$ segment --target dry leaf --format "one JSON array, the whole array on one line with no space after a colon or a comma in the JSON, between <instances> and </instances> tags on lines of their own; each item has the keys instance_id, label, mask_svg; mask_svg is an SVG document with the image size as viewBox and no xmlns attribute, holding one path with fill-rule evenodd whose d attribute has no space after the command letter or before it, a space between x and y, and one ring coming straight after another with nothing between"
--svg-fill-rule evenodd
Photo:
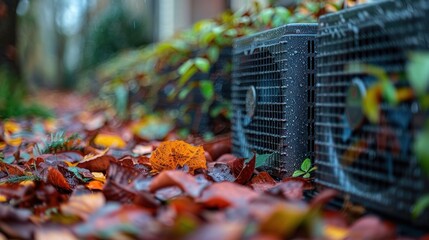
<instances>
[{"instance_id":1,"label":"dry leaf","mask_svg":"<svg viewBox=\"0 0 429 240\"><path fill-rule=\"evenodd\" d=\"M47 182L51 184L56 187L66 190L70 191L72 190L70 185L60 171L55 168L51 167L49 167L48 170L47 178Z\"/></svg>"},{"instance_id":2,"label":"dry leaf","mask_svg":"<svg viewBox=\"0 0 429 240\"><path fill-rule=\"evenodd\" d=\"M153 168L158 171L167 170L173 170L180 167L188 166L190 173L194 173L195 169L207 169L206 163L206 159L204 154L204 150L202 146L198 146L196 147L182 141L165 141L167 142L162 142L160 146L153 152L149 160Z\"/></svg>"},{"instance_id":3,"label":"dry leaf","mask_svg":"<svg viewBox=\"0 0 429 240\"><path fill-rule=\"evenodd\" d=\"M88 219L89 216L100 208L105 205L105 198L101 192L99 193L88 194L80 195L72 195L67 203L62 204L60 208L63 214L77 216L84 220Z\"/></svg>"},{"instance_id":4,"label":"dry leaf","mask_svg":"<svg viewBox=\"0 0 429 240\"><path fill-rule=\"evenodd\" d=\"M87 185L86 183L86 186L87 188L91 190L102 190L104 185L102 182L95 180L90 181Z\"/></svg>"},{"instance_id":5,"label":"dry leaf","mask_svg":"<svg viewBox=\"0 0 429 240\"><path fill-rule=\"evenodd\" d=\"M194 177L184 172L177 170L170 171L163 171L153 179L149 186L149 191L154 192L158 190L166 187L175 186L179 187L181 190L187 193L191 196L195 198L199 196L202 189L208 185L204 183L200 184Z\"/></svg>"}]
</instances>

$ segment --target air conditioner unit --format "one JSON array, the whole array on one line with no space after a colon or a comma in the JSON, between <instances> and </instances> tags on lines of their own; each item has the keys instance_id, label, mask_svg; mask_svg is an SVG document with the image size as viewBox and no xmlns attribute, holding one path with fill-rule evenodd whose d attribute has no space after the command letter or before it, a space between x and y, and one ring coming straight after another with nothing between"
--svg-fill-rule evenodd
<instances>
[{"instance_id":1,"label":"air conditioner unit","mask_svg":"<svg viewBox=\"0 0 429 240\"><path fill-rule=\"evenodd\" d=\"M300 163L313 152L313 137L314 132L313 123L314 110L313 106L314 98L315 64L315 39L317 31L317 24L291 24L234 40L233 47L232 100L233 113L232 124L234 154L249 158L254 152L260 154L269 154L268 167L269 172L275 176L280 177L290 175L298 168Z\"/></svg>"},{"instance_id":2,"label":"air conditioner unit","mask_svg":"<svg viewBox=\"0 0 429 240\"><path fill-rule=\"evenodd\" d=\"M411 220L411 209L418 199L429 192L428 178L423 174L412 149L416 134L421 130L427 114L421 110L418 102L413 100L403 102L395 106L383 101L380 106L380 121L375 124L370 122L362 112L361 103L367 91L376 81L374 77L364 72L346 70L351 64L360 63L384 69L389 76L404 76L409 51L418 50L429 50L429 3L425 0L393 0L367 4L321 17L319 21L317 67L315 134L315 162L318 167L316 181L322 185L339 190L349 195L352 200L375 211L422 226L429 226L429 212L425 212L418 220ZM395 81L395 86L408 86L405 78L403 81Z\"/></svg>"}]
</instances>

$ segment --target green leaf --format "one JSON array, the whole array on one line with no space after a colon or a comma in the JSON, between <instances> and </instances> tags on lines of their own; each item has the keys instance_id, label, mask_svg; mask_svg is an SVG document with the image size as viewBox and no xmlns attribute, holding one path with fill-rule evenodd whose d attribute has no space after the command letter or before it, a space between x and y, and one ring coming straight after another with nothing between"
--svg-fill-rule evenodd
<instances>
[{"instance_id":1,"label":"green leaf","mask_svg":"<svg viewBox=\"0 0 429 240\"><path fill-rule=\"evenodd\" d=\"M414 151L417 159L421 167L426 174L429 175L429 127L429 123L426 123L425 127L424 127L423 131L418 134L417 135L414 144Z\"/></svg>"},{"instance_id":2,"label":"green leaf","mask_svg":"<svg viewBox=\"0 0 429 240\"><path fill-rule=\"evenodd\" d=\"M179 67L178 72L181 75L183 75L190 70L193 65L194 67L194 60L192 59L190 59L188 60Z\"/></svg>"},{"instance_id":3,"label":"green leaf","mask_svg":"<svg viewBox=\"0 0 429 240\"><path fill-rule=\"evenodd\" d=\"M300 170L295 170L292 176L293 177L298 177L303 175L306 174L304 171Z\"/></svg>"},{"instance_id":4,"label":"green leaf","mask_svg":"<svg viewBox=\"0 0 429 240\"><path fill-rule=\"evenodd\" d=\"M314 171L318 169L316 168L318 167L314 166L308 171L309 173Z\"/></svg>"},{"instance_id":5,"label":"green leaf","mask_svg":"<svg viewBox=\"0 0 429 240\"><path fill-rule=\"evenodd\" d=\"M312 164L310 159L308 158L307 158L302 162L301 166L301 170L305 172L308 172L310 169Z\"/></svg>"},{"instance_id":6,"label":"green leaf","mask_svg":"<svg viewBox=\"0 0 429 240\"><path fill-rule=\"evenodd\" d=\"M415 91L419 96L424 94L428 88L429 84L429 52L412 52L410 55L410 60L406 68L407 75L409 79L410 83Z\"/></svg>"},{"instance_id":7,"label":"green leaf","mask_svg":"<svg viewBox=\"0 0 429 240\"><path fill-rule=\"evenodd\" d=\"M429 206L429 194L428 194L418 199L418 200L414 206L413 205L412 212L412 216L415 218L419 217Z\"/></svg>"},{"instance_id":8,"label":"green leaf","mask_svg":"<svg viewBox=\"0 0 429 240\"><path fill-rule=\"evenodd\" d=\"M310 173L307 173L303 175L303 178L310 178Z\"/></svg>"},{"instance_id":9,"label":"green leaf","mask_svg":"<svg viewBox=\"0 0 429 240\"><path fill-rule=\"evenodd\" d=\"M256 154L255 164L255 168L256 168L266 165L267 160L271 158L273 155L274 157L274 153L270 154L260 154L262 155Z\"/></svg>"},{"instance_id":10,"label":"green leaf","mask_svg":"<svg viewBox=\"0 0 429 240\"><path fill-rule=\"evenodd\" d=\"M193 65L179 78L178 82L178 86L176 87L180 88L183 87L192 76L197 72L197 68Z\"/></svg>"},{"instance_id":11,"label":"green leaf","mask_svg":"<svg viewBox=\"0 0 429 240\"><path fill-rule=\"evenodd\" d=\"M182 100L186 98L191 91L192 89L193 88L188 86L183 88L182 89L181 91L180 91L178 96L179 100Z\"/></svg>"},{"instance_id":12,"label":"green leaf","mask_svg":"<svg viewBox=\"0 0 429 240\"><path fill-rule=\"evenodd\" d=\"M209 71L210 67L210 63L207 59L198 57L198 58L195 59L195 64L198 69L202 72L207 73Z\"/></svg>"},{"instance_id":13,"label":"green leaf","mask_svg":"<svg viewBox=\"0 0 429 240\"><path fill-rule=\"evenodd\" d=\"M203 96L206 100L209 100L213 98L214 94L214 86L212 81L208 80L202 80L199 85L200 87L201 92Z\"/></svg>"},{"instance_id":14,"label":"green leaf","mask_svg":"<svg viewBox=\"0 0 429 240\"><path fill-rule=\"evenodd\" d=\"M382 84L382 90L383 98L390 104L397 104L398 101L395 87L391 81L384 81Z\"/></svg>"},{"instance_id":15,"label":"green leaf","mask_svg":"<svg viewBox=\"0 0 429 240\"><path fill-rule=\"evenodd\" d=\"M218 47L216 46L212 46L208 48L208 52L207 52L209 60L212 62L216 62L218 60L219 56L219 52L220 52Z\"/></svg>"},{"instance_id":16,"label":"green leaf","mask_svg":"<svg viewBox=\"0 0 429 240\"><path fill-rule=\"evenodd\" d=\"M260 18L262 23L265 25L268 25L270 23L271 19L274 14L274 9L270 8L267 8L263 10L259 15Z\"/></svg>"}]
</instances>

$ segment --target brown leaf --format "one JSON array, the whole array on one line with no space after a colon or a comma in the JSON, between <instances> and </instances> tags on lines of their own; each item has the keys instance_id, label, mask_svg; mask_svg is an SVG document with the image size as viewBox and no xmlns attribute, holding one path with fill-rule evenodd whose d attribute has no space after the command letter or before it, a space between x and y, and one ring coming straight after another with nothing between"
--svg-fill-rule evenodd
<instances>
[{"instance_id":1,"label":"brown leaf","mask_svg":"<svg viewBox=\"0 0 429 240\"><path fill-rule=\"evenodd\" d=\"M106 181L104 185L103 192L107 200L118 201L124 203L138 202L140 205L145 206L150 208L158 206L158 203L154 197L150 194L144 191L140 191L134 188L134 181L138 180L138 177L141 177L142 173L133 167L120 165L121 163L111 162L108 172Z\"/></svg>"},{"instance_id":2,"label":"brown leaf","mask_svg":"<svg viewBox=\"0 0 429 240\"><path fill-rule=\"evenodd\" d=\"M274 195L280 195L284 197L289 200L295 201L298 200L302 200L303 196L303 188L304 184L300 181L295 181L291 180L286 182L282 182L278 184L273 188L267 191L270 193Z\"/></svg>"},{"instance_id":3,"label":"brown leaf","mask_svg":"<svg viewBox=\"0 0 429 240\"><path fill-rule=\"evenodd\" d=\"M239 222L234 222L223 222L215 223L201 227L187 239L194 240L198 240L202 239L209 240L219 240L217 239L231 240L242 239L243 237L246 226L246 224Z\"/></svg>"},{"instance_id":4,"label":"brown leaf","mask_svg":"<svg viewBox=\"0 0 429 240\"><path fill-rule=\"evenodd\" d=\"M331 200L338 195L338 191L331 189L327 189L317 194L317 196L311 200L310 204L310 208L319 208L323 206L329 202Z\"/></svg>"},{"instance_id":5,"label":"brown leaf","mask_svg":"<svg viewBox=\"0 0 429 240\"><path fill-rule=\"evenodd\" d=\"M72 189L71 187L65 178L61 173L60 171L53 167L48 167L47 178L47 182L53 185L54 186L64 190L71 191Z\"/></svg>"},{"instance_id":6,"label":"brown leaf","mask_svg":"<svg viewBox=\"0 0 429 240\"><path fill-rule=\"evenodd\" d=\"M10 164L0 161L0 172L2 172L6 175L4 176L21 176L25 175L25 171L19 167L15 165Z\"/></svg>"},{"instance_id":7,"label":"brown leaf","mask_svg":"<svg viewBox=\"0 0 429 240\"><path fill-rule=\"evenodd\" d=\"M93 193L95 194L72 195L67 203L61 205L60 209L63 214L77 216L84 220L87 220L89 216L100 208L105 205L105 199L102 193Z\"/></svg>"},{"instance_id":8,"label":"brown leaf","mask_svg":"<svg viewBox=\"0 0 429 240\"><path fill-rule=\"evenodd\" d=\"M231 140L231 136L225 136L227 137L218 138L210 142L205 143L203 146L204 150L208 152L210 155L213 161L215 161L221 156L227 153L231 153L231 147L232 145Z\"/></svg>"},{"instance_id":9,"label":"brown leaf","mask_svg":"<svg viewBox=\"0 0 429 240\"><path fill-rule=\"evenodd\" d=\"M77 164L77 167L84 168L89 170L92 172L106 172L109 167L110 163L110 161L114 161L115 159L114 157L106 155L105 155L94 158L92 158L85 160L82 161Z\"/></svg>"},{"instance_id":10,"label":"brown leaf","mask_svg":"<svg viewBox=\"0 0 429 240\"><path fill-rule=\"evenodd\" d=\"M253 174L255 167L255 163L256 155L254 155L251 160L246 163L245 160L246 159L239 159L234 162L235 163L234 166L233 170L235 174L238 172L238 175L236 175L236 183L243 184L247 183L253 175Z\"/></svg>"},{"instance_id":11,"label":"brown leaf","mask_svg":"<svg viewBox=\"0 0 429 240\"><path fill-rule=\"evenodd\" d=\"M387 222L383 222L378 218L374 216L367 216L358 220L350 227L349 232L347 239L353 240L356 239L376 240L379 239L395 239L395 226Z\"/></svg>"},{"instance_id":12,"label":"brown leaf","mask_svg":"<svg viewBox=\"0 0 429 240\"><path fill-rule=\"evenodd\" d=\"M275 180L266 172L260 172L260 173L251 179L250 185L256 192L261 193L269 189L273 188L276 184Z\"/></svg>"},{"instance_id":13,"label":"brown leaf","mask_svg":"<svg viewBox=\"0 0 429 240\"><path fill-rule=\"evenodd\" d=\"M154 192L165 187L176 186L191 196L195 198L199 196L201 192L208 184L208 182L200 184L194 177L184 172L177 170L172 170L168 171L163 171L153 179L149 186L149 191Z\"/></svg>"},{"instance_id":14,"label":"brown leaf","mask_svg":"<svg viewBox=\"0 0 429 240\"><path fill-rule=\"evenodd\" d=\"M203 147L199 146L195 147L189 144L182 141L165 141L167 142L162 142L160 146L153 152L150 158L150 162L155 170L159 171L166 170L173 170L179 167L183 167L186 165L189 167L190 173L194 173L195 170L200 168L205 169L207 168L206 164L206 160Z\"/></svg>"},{"instance_id":15,"label":"brown leaf","mask_svg":"<svg viewBox=\"0 0 429 240\"><path fill-rule=\"evenodd\" d=\"M252 199L258 196L258 194L250 189L246 187L242 186L238 184L227 182L222 182L220 183L215 183L206 188L202 193L198 201L209 207L219 207L221 208L231 206L243 206L249 202Z\"/></svg>"}]
</instances>

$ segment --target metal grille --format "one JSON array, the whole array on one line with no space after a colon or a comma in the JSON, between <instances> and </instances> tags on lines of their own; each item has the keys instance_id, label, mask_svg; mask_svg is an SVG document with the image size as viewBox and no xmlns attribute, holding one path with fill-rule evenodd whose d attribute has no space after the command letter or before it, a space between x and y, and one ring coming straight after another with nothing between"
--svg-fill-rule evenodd
<instances>
[{"instance_id":1,"label":"metal grille","mask_svg":"<svg viewBox=\"0 0 429 240\"><path fill-rule=\"evenodd\" d=\"M421 172L412 150L414 137L421 127L427 114L420 111L418 103L414 101L405 102L395 106L382 102L381 107L381 116L378 124L371 124L362 114L360 103L367 90L377 80L364 73L352 73L346 70L350 64L358 62L381 67L391 76L404 76L407 54L411 50L429 50L429 5L427 1L419 0L413 1L397 0L395 1L386 1L360 6L352 9L321 17L319 24L317 68L318 74L316 89L316 140L315 145L316 163L318 168L316 181L325 186L340 190L351 195L352 199L376 211L380 211L399 218L411 219L410 212L417 199L428 191L428 180ZM429 226L429 213L425 212L414 224ZM396 86L406 86L408 81L395 81Z\"/></svg>"},{"instance_id":2,"label":"metal grille","mask_svg":"<svg viewBox=\"0 0 429 240\"><path fill-rule=\"evenodd\" d=\"M233 150L235 154L248 158L254 152L261 154L271 154L268 164L270 173L279 177L290 174L304 158L309 156L309 151L313 148L307 146L309 133L313 128L308 118L312 115L313 106L307 103L312 99L313 88L308 86L314 83L314 42L317 25L313 24L292 24L239 39L234 42L233 57L233 74L232 93L233 115L232 123L233 139Z\"/></svg>"}]
</instances>

